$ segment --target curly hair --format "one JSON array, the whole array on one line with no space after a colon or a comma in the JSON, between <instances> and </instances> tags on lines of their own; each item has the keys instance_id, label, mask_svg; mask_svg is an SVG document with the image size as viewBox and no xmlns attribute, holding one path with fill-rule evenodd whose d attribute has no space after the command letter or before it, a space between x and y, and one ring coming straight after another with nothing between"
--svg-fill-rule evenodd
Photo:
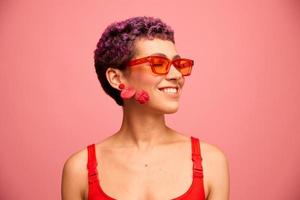
<instances>
[{"instance_id":1,"label":"curly hair","mask_svg":"<svg viewBox=\"0 0 300 200\"><path fill-rule=\"evenodd\" d=\"M97 44L97 47L94 52L94 64L96 71L98 79L100 82L102 87L106 93L114 99L119 106L123 106L123 100L120 96L120 91L112 87L108 81L106 77L106 70L110 67L115 68L121 70L125 69L126 65L134 56L134 43L135 39L140 38L145 38L150 39L158 38L171 41L175 44L174 36L174 32L170 26L161 21L161 19L152 17L143 16L141 17L133 17L119 22L115 22L110 25L106 28Z\"/></svg>"}]
</instances>

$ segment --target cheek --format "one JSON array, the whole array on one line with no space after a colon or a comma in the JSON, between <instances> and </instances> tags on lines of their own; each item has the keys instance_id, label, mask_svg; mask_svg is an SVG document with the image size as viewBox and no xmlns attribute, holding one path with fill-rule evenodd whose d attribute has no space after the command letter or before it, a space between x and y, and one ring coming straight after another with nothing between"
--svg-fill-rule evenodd
<instances>
[{"instance_id":1,"label":"cheek","mask_svg":"<svg viewBox=\"0 0 300 200\"><path fill-rule=\"evenodd\" d=\"M137 87L137 88L144 89L148 89L157 87L162 78L157 75L152 73L151 68L150 71L147 69L142 69L137 72L135 72L131 74L131 83Z\"/></svg>"}]
</instances>

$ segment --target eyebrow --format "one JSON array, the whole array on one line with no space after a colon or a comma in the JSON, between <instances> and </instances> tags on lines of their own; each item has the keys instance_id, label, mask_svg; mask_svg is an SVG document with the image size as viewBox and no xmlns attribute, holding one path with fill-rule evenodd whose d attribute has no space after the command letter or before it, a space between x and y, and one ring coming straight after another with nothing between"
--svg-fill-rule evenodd
<instances>
[{"instance_id":1,"label":"eyebrow","mask_svg":"<svg viewBox=\"0 0 300 200\"><path fill-rule=\"evenodd\" d=\"M167 57L165 54L161 53L153 53L155 54L151 54L151 56L157 55L165 57ZM182 58L181 57L181 56L177 54L175 56L174 55L172 59Z\"/></svg>"}]
</instances>

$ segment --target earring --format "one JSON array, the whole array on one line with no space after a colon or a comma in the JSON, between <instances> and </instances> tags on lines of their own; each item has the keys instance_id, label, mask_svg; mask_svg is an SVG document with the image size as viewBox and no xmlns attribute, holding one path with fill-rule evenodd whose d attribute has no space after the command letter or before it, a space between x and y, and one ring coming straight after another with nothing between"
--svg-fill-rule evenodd
<instances>
[{"instance_id":1,"label":"earring","mask_svg":"<svg viewBox=\"0 0 300 200\"><path fill-rule=\"evenodd\" d=\"M121 83L120 85L119 83L119 89L121 89L121 93L120 94L121 98L125 99L129 99L135 95L136 94L136 90L132 87L125 88L125 84Z\"/></svg>"},{"instance_id":2,"label":"earring","mask_svg":"<svg viewBox=\"0 0 300 200\"><path fill-rule=\"evenodd\" d=\"M145 90L137 91L133 88L135 87L130 86L127 88L125 88L125 84L124 83L120 83L122 84L119 84L119 89L121 89L121 93L120 94L121 98L125 99L129 99L133 97L134 95L134 99L140 103L141 104L145 104L148 100L149 102L149 94Z\"/></svg>"},{"instance_id":3,"label":"earring","mask_svg":"<svg viewBox=\"0 0 300 200\"><path fill-rule=\"evenodd\" d=\"M135 96L135 100L139 102L141 104L145 104L148 100L149 102L149 95L145 90L141 90L141 91L136 92Z\"/></svg>"}]
</instances>

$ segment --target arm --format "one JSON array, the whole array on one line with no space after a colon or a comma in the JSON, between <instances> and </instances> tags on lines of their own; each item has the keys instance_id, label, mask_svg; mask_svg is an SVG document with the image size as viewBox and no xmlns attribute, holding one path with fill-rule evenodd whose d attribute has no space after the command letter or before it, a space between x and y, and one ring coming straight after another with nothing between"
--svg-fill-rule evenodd
<instances>
[{"instance_id":1,"label":"arm","mask_svg":"<svg viewBox=\"0 0 300 200\"><path fill-rule=\"evenodd\" d=\"M222 150L216 147L215 146L212 155L211 153L210 163L209 168L210 166L210 190L209 195L207 200L229 200L229 170L228 161L226 157L226 156Z\"/></svg>"},{"instance_id":2,"label":"arm","mask_svg":"<svg viewBox=\"0 0 300 200\"><path fill-rule=\"evenodd\" d=\"M81 165L82 165L79 158L79 155L74 154L76 155L72 155L69 159L68 158L64 165L62 174L61 191L61 196L62 200L82 200L84 199L83 186L84 188L83 181L84 181L82 178L84 175L82 171L83 170Z\"/></svg>"}]
</instances>

